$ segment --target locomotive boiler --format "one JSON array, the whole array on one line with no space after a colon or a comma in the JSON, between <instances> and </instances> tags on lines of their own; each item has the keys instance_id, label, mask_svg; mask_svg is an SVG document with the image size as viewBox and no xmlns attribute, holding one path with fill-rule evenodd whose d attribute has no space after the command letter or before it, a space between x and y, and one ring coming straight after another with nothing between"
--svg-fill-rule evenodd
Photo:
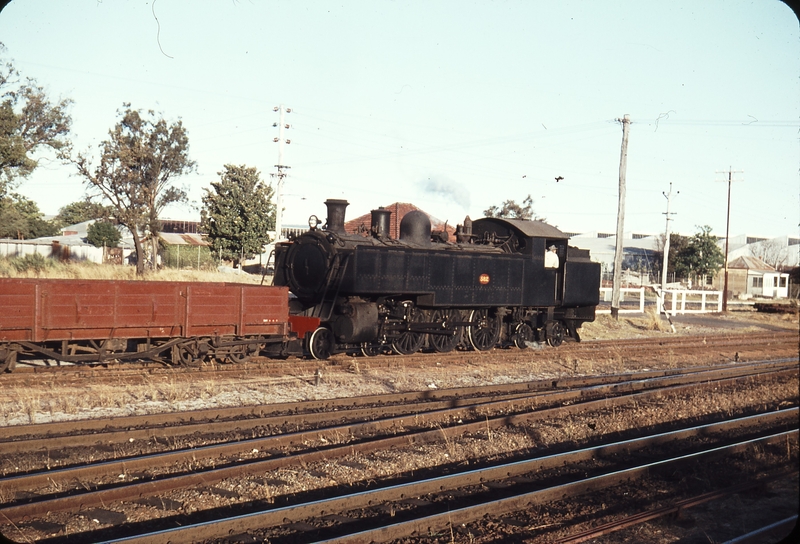
<instances>
[{"instance_id":1,"label":"locomotive boiler","mask_svg":"<svg viewBox=\"0 0 800 544\"><path fill-rule=\"evenodd\" d=\"M458 348L484 351L499 346L524 348L536 340L557 347L567 337L580 341L578 330L584 322L593 321L599 300L600 264L591 261L588 251L569 246L567 235L545 222L496 218L484 218L459 224L454 241L444 232L432 232L430 220L422 211L411 211L401 219L399 240L389 237L390 211L380 208L371 212L371 226L355 234L344 231L346 200L327 199L327 224L323 227L314 215L308 223L312 230L276 246L274 285L290 287L290 314L320 318L320 327L307 337L307 351L313 358L324 359L333 353L361 351L368 356L388 350L408 355L422 349L445 353ZM555 268L545 268L545 252L553 246L559 259Z\"/></svg>"}]
</instances>

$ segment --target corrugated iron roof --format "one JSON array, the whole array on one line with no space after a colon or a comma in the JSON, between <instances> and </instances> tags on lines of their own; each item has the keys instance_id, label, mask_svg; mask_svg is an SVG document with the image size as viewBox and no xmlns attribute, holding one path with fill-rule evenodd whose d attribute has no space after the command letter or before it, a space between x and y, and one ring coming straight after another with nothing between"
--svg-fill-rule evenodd
<instances>
[{"instance_id":1,"label":"corrugated iron roof","mask_svg":"<svg viewBox=\"0 0 800 544\"><path fill-rule=\"evenodd\" d=\"M775 271L775 268L766 263L758 257L750 256L741 256L729 263L728 268L753 270L758 271Z\"/></svg>"}]
</instances>

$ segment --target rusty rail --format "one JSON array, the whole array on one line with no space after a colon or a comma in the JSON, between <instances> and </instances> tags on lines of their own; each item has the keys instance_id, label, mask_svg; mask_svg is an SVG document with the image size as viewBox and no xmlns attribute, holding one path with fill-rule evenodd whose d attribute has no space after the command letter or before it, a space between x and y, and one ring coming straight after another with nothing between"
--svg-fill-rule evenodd
<instances>
[{"instance_id":1,"label":"rusty rail","mask_svg":"<svg viewBox=\"0 0 800 544\"><path fill-rule=\"evenodd\" d=\"M667 435L656 435L643 438L555 455L398 485L232 517L113 540L121 543L199 541L253 531L257 528L277 526L373 506L378 504L457 489L493 480L503 480L549 467L559 466L596 457L617 449L630 451L652 444L654 440L664 439ZM797 429L664 459L530 492L481 503L466 507L416 518L324 541L329 544L338 543L344 544L381 542L445 529L449 526L473 522L487 515L493 516L527 508L534 505L576 496L624 482L641 478L654 468L711 455L744 451L756 444L775 443L786 439L789 434L797 434Z\"/></svg>"}]
</instances>

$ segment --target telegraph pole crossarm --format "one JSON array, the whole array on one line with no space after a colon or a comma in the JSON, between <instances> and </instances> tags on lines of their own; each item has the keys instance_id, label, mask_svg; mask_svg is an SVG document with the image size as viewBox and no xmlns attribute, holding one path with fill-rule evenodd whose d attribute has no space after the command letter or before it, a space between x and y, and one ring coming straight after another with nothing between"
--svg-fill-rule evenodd
<instances>
[{"instance_id":1,"label":"telegraph pole crossarm","mask_svg":"<svg viewBox=\"0 0 800 544\"><path fill-rule=\"evenodd\" d=\"M273 141L279 143L279 158L278 162L275 166L278 171L269 175L278 179L275 192L276 202L275 229L276 236L275 241L280 241L282 237L282 218L283 206L282 201L283 181L287 174L284 170L291 167L283 165L283 157L284 143L288 144L292 141L284 138L284 129L289 129L290 125L286 123L284 117L286 113L291 113L291 109L282 105L274 107L272 111L279 112L279 122L272 125L279 128L279 136L273 139Z\"/></svg>"}]
</instances>

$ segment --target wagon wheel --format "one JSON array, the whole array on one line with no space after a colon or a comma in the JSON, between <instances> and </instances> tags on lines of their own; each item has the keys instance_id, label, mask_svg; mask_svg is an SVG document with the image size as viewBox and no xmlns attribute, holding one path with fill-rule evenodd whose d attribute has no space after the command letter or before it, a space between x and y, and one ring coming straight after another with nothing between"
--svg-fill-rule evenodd
<instances>
[{"instance_id":1,"label":"wagon wheel","mask_svg":"<svg viewBox=\"0 0 800 544\"><path fill-rule=\"evenodd\" d=\"M470 315L470 324L467 328L467 336L472 347L476 350L481 351L485 351L494 347L499 340L501 331L501 319L496 316L490 315L489 309L484 308L473 310Z\"/></svg>"},{"instance_id":2,"label":"wagon wheel","mask_svg":"<svg viewBox=\"0 0 800 544\"><path fill-rule=\"evenodd\" d=\"M327 327L318 327L311 335L308 340L308 351L313 358L319 360L324 360L329 358L332 353L334 346L334 338L332 332Z\"/></svg>"},{"instance_id":3,"label":"wagon wheel","mask_svg":"<svg viewBox=\"0 0 800 544\"><path fill-rule=\"evenodd\" d=\"M429 342L436 352L444 353L449 352L456 348L462 339L463 331L460 326L453 326L452 323L461 321L461 311L454 309L445 309L443 310L435 310L432 315L431 322L438 325L447 333L445 334L439 334L433 333L429 335Z\"/></svg>"},{"instance_id":4,"label":"wagon wheel","mask_svg":"<svg viewBox=\"0 0 800 544\"><path fill-rule=\"evenodd\" d=\"M423 346L427 334L408 330L400 333L399 337L392 341L392 348L397 354L404 355L409 355L415 353ZM415 308L411 308L408 323L422 323L426 321L426 317L424 312Z\"/></svg>"},{"instance_id":5,"label":"wagon wheel","mask_svg":"<svg viewBox=\"0 0 800 544\"><path fill-rule=\"evenodd\" d=\"M0 373L5 372L9 373L13 371L16 366L17 358L17 350L8 349L6 350L0 350Z\"/></svg>"},{"instance_id":6,"label":"wagon wheel","mask_svg":"<svg viewBox=\"0 0 800 544\"><path fill-rule=\"evenodd\" d=\"M559 321L552 320L545 323L545 337L548 344L553 347L557 347L561 345L564 339L565 331L563 324Z\"/></svg>"},{"instance_id":7,"label":"wagon wheel","mask_svg":"<svg viewBox=\"0 0 800 544\"><path fill-rule=\"evenodd\" d=\"M189 367L195 367L200 365L202 361L198 355L194 345L189 343L172 346L172 364Z\"/></svg>"},{"instance_id":8,"label":"wagon wheel","mask_svg":"<svg viewBox=\"0 0 800 544\"><path fill-rule=\"evenodd\" d=\"M233 346L231 347L227 357L228 361L235 364L248 362L251 358L259 353L261 349L261 344L249 344L245 345L241 345Z\"/></svg>"},{"instance_id":9,"label":"wagon wheel","mask_svg":"<svg viewBox=\"0 0 800 544\"><path fill-rule=\"evenodd\" d=\"M519 322L515 328L513 339L514 344L517 348L524 349L528 348L528 343L535 341L535 333L532 327L527 323L523 322Z\"/></svg>"}]
</instances>

